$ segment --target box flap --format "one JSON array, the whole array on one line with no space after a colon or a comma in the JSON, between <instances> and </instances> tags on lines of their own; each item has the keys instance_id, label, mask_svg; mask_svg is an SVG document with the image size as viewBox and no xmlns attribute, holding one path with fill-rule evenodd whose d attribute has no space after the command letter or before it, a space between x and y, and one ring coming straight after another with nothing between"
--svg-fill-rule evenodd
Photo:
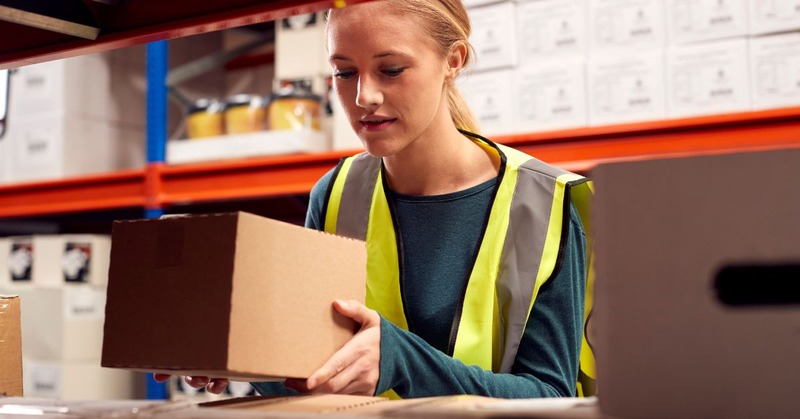
<instances>
[{"instance_id":1,"label":"box flap","mask_svg":"<svg viewBox=\"0 0 800 419\"><path fill-rule=\"evenodd\" d=\"M0 396L23 396L21 336L20 309L20 299L15 296L0 296Z\"/></svg>"}]
</instances>

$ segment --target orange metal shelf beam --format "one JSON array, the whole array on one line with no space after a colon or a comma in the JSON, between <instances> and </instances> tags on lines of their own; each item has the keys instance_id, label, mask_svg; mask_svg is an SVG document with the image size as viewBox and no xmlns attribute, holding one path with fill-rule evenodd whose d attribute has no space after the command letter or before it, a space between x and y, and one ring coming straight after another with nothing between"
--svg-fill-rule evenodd
<instances>
[{"instance_id":1,"label":"orange metal shelf beam","mask_svg":"<svg viewBox=\"0 0 800 419\"><path fill-rule=\"evenodd\" d=\"M266 197L308 193L317 180L350 152L330 152L318 154L302 154L256 158L241 160L174 166L154 164L141 171L131 171L51 182L33 183L0 187L0 218L131 207L150 208L177 204ZM611 161L780 148L800 147L800 107L775 110L589 128L520 135L493 137L497 141L518 148L543 160L574 171L586 172L599 163Z\"/></svg>"},{"instance_id":2,"label":"orange metal shelf beam","mask_svg":"<svg viewBox=\"0 0 800 419\"><path fill-rule=\"evenodd\" d=\"M81 177L55 181L17 184L0 187L0 218L36 216L40 215L97 210L142 207L146 204L145 191L145 170L131 170L102 175Z\"/></svg>"}]
</instances>

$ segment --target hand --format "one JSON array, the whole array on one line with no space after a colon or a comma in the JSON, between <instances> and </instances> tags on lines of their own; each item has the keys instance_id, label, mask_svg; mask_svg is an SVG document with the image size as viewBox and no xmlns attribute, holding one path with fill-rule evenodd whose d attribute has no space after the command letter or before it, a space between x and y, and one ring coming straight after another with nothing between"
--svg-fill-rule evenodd
<instances>
[{"instance_id":1,"label":"hand","mask_svg":"<svg viewBox=\"0 0 800 419\"><path fill-rule=\"evenodd\" d=\"M207 392L215 394L220 394L225 390L229 383L228 379L222 378L215 378L209 379L209 377L197 376L186 376L184 379L187 384L195 388L205 388ZM166 374L159 374L157 373L153 375L156 382L163 382L169 379L170 375Z\"/></svg>"},{"instance_id":2,"label":"hand","mask_svg":"<svg viewBox=\"0 0 800 419\"><path fill-rule=\"evenodd\" d=\"M373 396L375 393L379 376L380 358L380 315L375 311L369 309L360 302L353 300L346 301L336 300L333 307L341 314L354 320L361 325L360 330L320 368L307 379L286 379L285 386L301 392L353 394Z\"/></svg>"}]
</instances>

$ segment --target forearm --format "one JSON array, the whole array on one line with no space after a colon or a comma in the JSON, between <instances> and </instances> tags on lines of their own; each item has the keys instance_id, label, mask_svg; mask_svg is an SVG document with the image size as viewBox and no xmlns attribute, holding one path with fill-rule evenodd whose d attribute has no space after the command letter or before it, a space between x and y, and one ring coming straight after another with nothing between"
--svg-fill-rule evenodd
<instances>
[{"instance_id":1,"label":"forearm","mask_svg":"<svg viewBox=\"0 0 800 419\"><path fill-rule=\"evenodd\" d=\"M404 398L459 394L472 394L492 397L511 398L559 397L564 395L549 383L531 374L498 374L484 370L476 366L469 366L437 350L415 335L399 328L382 318L381 323L381 348L380 379L378 385L378 393L391 389Z\"/></svg>"}]
</instances>

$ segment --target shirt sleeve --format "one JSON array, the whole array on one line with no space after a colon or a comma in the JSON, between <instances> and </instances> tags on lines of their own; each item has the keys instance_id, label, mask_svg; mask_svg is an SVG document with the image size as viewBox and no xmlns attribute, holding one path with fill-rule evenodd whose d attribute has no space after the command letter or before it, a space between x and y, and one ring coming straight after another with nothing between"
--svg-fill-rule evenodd
<instances>
[{"instance_id":1,"label":"shirt sleeve","mask_svg":"<svg viewBox=\"0 0 800 419\"><path fill-rule=\"evenodd\" d=\"M576 211L572 207L566 245L561 266L555 277L542 286L527 323L511 373L494 373L475 366L470 366L439 351L417 336L381 319L381 347L380 376L377 393L392 389L401 397L406 398L458 394L474 394L492 397L509 398L562 397L575 395L582 330L585 284L585 235Z\"/></svg>"}]
</instances>

